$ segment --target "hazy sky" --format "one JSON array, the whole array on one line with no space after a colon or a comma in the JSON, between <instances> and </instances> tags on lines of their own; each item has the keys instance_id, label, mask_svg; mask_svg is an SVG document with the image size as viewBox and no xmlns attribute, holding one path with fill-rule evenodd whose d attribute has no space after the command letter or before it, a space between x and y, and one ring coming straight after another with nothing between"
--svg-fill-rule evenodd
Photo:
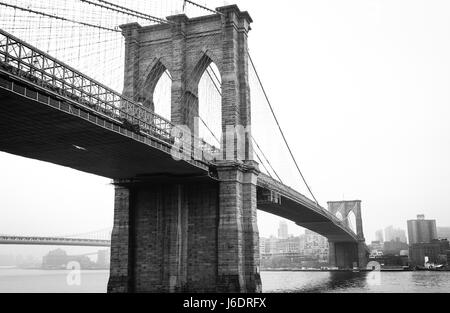
<instances>
[{"instance_id":1,"label":"hazy sky","mask_svg":"<svg viewBox=\"0 0 450 313\"><path fill-rule=\"evenodd\" d=\"M406 229L406 221L420 213L437 220L438 226L450 226L450 19L450 1L375 1L357 0L273 1L236 0L241 9L249 11L254 21L249 39L251 52L280 121L304 173L321 205L332 200L362 200L363 222L367 241L373 240L375 230L391 225ZM111 226L113 217L113 189L109 180L58 166L0 153L1 201L0 233L33 234L39 235L80 233ZM285 181L304 192L291 164L286 164L286 157L273 160L274 167L289 178ZM259 212L259 229L262 236L276 234L279 218ZM270 155L282 150L278 143L269 148ZM289 223L290 233L299 233L301 229ZM222 5L224 1L208 1L208 6ZM0 253L12 248L0 247Z\"/></svg>"}]
</instances>

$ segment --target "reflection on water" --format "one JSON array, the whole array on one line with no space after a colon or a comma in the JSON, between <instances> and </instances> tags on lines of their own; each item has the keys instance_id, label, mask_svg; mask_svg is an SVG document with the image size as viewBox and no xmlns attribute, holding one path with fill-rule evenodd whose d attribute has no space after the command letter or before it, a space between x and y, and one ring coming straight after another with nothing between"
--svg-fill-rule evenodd
<instances>
[{"instance_id":1,"label":"reflection on water","mask_svg":"<svg viewBox=\"0 0 450 313\"><path fill-rule=\"evenodd\" d=\"M105 293L109 274L109 270L96 270L82 271L80 276L81 280L79 285L70 283L71 279L71 271L67 270L42 270L20 269L0 269L0 292L4 293L8 292L17 293L34 293L38 292L49 293Z\"/></svg>"},{"instance_id":2,"label":"reflection on water","mask_svg":"<svg viewBox=\"0 0 450 313\"><path fill-rule=\"evenodd\" d=\"M373 292L381 293L382 292L388 293L419 292L426 293L424 292L437 293L450 292L450 272L348 272L262 272L263 292L319 293L328 292L358 293Z\"/></svg>"},{"instance_id":3,"label":"reflection on water","mask_svg":"<svg viewBox=\"0 0 450 313\"><path fill-rule=\"evenodd\" d=\"M357 293L366 292L450 292L450 272L362 272L358 273L348 272L261 272L263 287L263 292L300 293L333 292ZM68 283L69 270L38 270L0 269L0 292L44 292L48 293L57 292L76 292L105 293L109 275L109 271L103 270L81 271L81 284L75 285Z\"/></svg>"}]
</instances>

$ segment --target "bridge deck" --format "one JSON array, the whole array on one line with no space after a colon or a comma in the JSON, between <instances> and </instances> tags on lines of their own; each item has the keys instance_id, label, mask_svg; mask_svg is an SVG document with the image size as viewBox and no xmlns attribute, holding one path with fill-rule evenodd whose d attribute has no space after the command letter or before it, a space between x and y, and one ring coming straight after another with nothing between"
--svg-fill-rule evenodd
<instances>
[{"instance_id":1,"label":"bridge deck","mask_svg":"<svg viewBox=\"0 0 450 313\"><path fill-rule=\"evenodd\" d=\"M351 229L347 227L336 217L332 215L329 211L312 201L302 194L266 175L260 174L258 178L258 187L264 190L274 192L281 196L281 203L276 201L268 201L265 199L258 199L258 209L277 215L292 221L298 225L304 227L322 235L333 241L344 242L354 242L358 240L357 236Z\"/></svg>"},{"instance_id":2,"label":"bridge deck","mask_svg":"<svg viewBox=\"0 0 450 313\"><path fill-rule=\"evenodd\" d=\"M121 123L112 119L89 110L58 96L49 94L38 87L22 81L0 70L0 146L2 151L26 157L49 162L73 168L85 172L111 178L126 178L150 174L204 175L208 168L204 163L196 161L175 161L170 155L170 144L155 137L140 135L123 127Z\"/></svg>"}]
</instances>

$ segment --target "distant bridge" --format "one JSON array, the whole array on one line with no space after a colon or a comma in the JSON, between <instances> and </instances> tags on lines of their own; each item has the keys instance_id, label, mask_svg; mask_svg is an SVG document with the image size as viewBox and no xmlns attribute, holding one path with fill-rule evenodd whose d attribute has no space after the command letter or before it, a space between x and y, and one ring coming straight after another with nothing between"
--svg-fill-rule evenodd
<instances>
[{"instance_id":1,"label":"distant bridge","mask_svg":"<svg viewBox=\"0 0 450 313\"><path fill-rule=\"evenodd\" d=\"M0 244L15 245L38 245L61 246L74 246L97 247L111 247L111 241L109 240L89 239L69 238L48 237L26 236L10 236L0 235Z\"/></svg>"}]
</instances>

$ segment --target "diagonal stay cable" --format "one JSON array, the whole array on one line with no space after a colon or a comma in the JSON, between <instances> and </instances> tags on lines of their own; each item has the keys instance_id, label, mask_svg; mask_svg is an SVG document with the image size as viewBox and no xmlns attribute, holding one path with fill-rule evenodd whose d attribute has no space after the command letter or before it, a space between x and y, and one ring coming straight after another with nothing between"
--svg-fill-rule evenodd
<instances>
[{"instance_id":1,"label":"diagonal stay cable","mask_svg":"<svg viewBox=\"0 0 450 313\"><path fill-rule=\"evenodd\" d=\"M214 138L218 143L220 146L220 141L213 132L203 119L203 118L199 116L200 119L204 125Z\"/></svg>"},{"instance_id":2,"label":"diagonal stay cable","mask_svg":"<svg viewBox=\"0 0 450 313\"><path fill-rule=\"evenodd\" d=\"M311 190L303 174L302 173L296 160L289 145L282 129L276 116L270 101L268 97L266 92L259 75L252 59L249 52L247 51L248 56L261 88L263 92L270 109L273 116L280 132L287 148L294 163L297 169L297 170L301 177L309 192L313 198L317 205L319 205L317 200Z\"/></svg>"},{"instance_id":3,"label":"diagonal stay cable","mask_svg":"<svg viewBox=\"0 0 450 313\"><path fill-rule=\"evenodd\" d=\"M280 182L283 183L283 182L276 171L275 170L272 166L270 162L259 145L253 136L251 134L251 138L256 145L257 147L260 151L263 157L268 164L269 166L272 170Z\"/></svg>"},{"instance_id":4,"label":"diagonal stay cable","mask_svg":"<svg viewBox=\"0 0 450 313\"><path fill-rule=\"evenodd\" d=\"M263 157L278 179L282 184L283 182L276 171L275 170L268 159L259 145L251 134L251 138L256 145L257 147L260 151ZM208 68L207 67L206 71L214 86L221 97L222 93L214 80L211 75ZM255 152L255 153L258 159L265 169L269 175L269 176L273 177L272 176L263 162L256 151ZM218 77L217 76L213 70L211 69L216 79L219 81ZM204 122L202 118L203 122L208 129L209 131L209 128ZM213 135L215 138L214 134Z\"/></svg>"},{"instance_id":5,"label":"diagonal stay cable","mask_svg":"<svg viewBox=\"0 0 450 313\"><path fill-rule=\"evenodd\" d=\"M271 178L273 178L270 172L262 161L260 157L257 153L255 153L257 158L258 159L260 164L263 166L267 173Z\"/></svg>"},{"instance_id":6,"label":"diagonal stay cable","mask_svg":"<svg viewBox=\"0 0 450 313\"><path fill-rule=\"evenodd\" d=\"M222 93L220 89L217 85L213 78L212 77L209 71L209 69L210 67L206 69L206 71L213 84L215 88L219 94L221 97L222 95ZM215 75L214 73L215 72L211 70L213 73Z\"/></svg>"}]
</instances>

